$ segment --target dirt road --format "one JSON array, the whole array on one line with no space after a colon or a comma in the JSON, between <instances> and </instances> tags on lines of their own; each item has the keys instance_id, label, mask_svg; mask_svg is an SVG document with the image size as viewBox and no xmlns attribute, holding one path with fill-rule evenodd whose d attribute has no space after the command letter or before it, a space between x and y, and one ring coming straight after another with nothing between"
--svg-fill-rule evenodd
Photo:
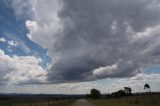
<instances>
[{"instance_id":1,"label":"dirt road","mask_svg":"<svg viewBox=\"0 0 160 106\"><path fill-rule=\"evenodd\" d=\"M80 99L76 101L72 106L95 106L95 105L91 103L84 99Z\"/></svg>"}]
</instances>

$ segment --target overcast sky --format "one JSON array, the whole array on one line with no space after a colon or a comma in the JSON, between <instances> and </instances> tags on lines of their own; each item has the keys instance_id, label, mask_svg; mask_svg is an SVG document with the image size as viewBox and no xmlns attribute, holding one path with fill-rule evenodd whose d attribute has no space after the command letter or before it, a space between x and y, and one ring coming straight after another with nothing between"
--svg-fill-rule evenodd
<instances>
[{"instance_id":1,"label":"overcast sky","mask_svg":"<svg viewBox=\"0 0 160 106\"><path fill-rule=\"evenodd\" d=\"M99 89L104 93L109 93L121 89L125 86L132 87L134 93L143 91L143 85L148 82L153 91L159 91L160 87L160 17L160 0L80 0L0 0L0 93L60 93L69 94L88 93L91 88L95 88Z\"/></svg>"}]
</instances>

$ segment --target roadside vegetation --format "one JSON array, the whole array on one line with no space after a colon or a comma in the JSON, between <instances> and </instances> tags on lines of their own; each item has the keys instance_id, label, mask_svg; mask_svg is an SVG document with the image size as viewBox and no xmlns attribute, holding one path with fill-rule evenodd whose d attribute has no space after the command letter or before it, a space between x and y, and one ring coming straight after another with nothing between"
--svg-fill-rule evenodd
<instances>
[{"instance_id":1,"label":"roadside vegetation","mask_svg":"<svg viewBox=\"0 0 160 106\"><path fill-rule=\"evenodd\" d=\"M160 106L160 95L154 95L146 96L142 95L144 96L127 96L119 98L115 98L103 99L88 99L88 101L96 105L97 106ZM152 97L154 100L153 102L152 99L149 97L152 96Z\"/></svg>"},{"instance_id":2,"label":"roadside vegetation","mask_svg":"<svg viewBox=\"0 0 160 106\"><path fill-rule=\"evenodd\" d=\"M23 102L21 101L22 102L12 101L13 102L7 101L2 101L0 102L0 106L70 106L77 100L73 99L68 99L64 100L60 100L50 101L49 102L46 100L39 100L30 102L24 101Z\"/></svg>"}]
</instances>

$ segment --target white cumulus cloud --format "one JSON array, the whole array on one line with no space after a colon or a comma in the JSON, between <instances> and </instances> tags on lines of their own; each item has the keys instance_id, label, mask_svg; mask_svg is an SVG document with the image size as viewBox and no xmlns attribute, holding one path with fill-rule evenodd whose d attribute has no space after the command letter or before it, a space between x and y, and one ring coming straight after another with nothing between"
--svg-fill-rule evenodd
<instances>
[{"instance_id":1,"label":"white cumulus cloud","mask_svg":"<svg viewBox=\"0 0 160 106\"><path fill-rule=\"evenodd\" d=\"M40 83L46 83L46 79L45 74L46 76L46 72L40 65L41 59L37 58L33 56L12 56L6 55L4 51L2 50L0 50L0 80L0 84L23 84L31 83L29 84Z\"/></svg>"},{"instance_id":2,"label":"white cumulus cloud","mask_svg":"<svg viewBox=\"0 0 160 106\"><path fill-rule=\"evenodd\" d=\"M4 42L2 43L6 42L6 39L3 37L1 37L0 40L0 42Z\"/></svg>"}]
</instances>

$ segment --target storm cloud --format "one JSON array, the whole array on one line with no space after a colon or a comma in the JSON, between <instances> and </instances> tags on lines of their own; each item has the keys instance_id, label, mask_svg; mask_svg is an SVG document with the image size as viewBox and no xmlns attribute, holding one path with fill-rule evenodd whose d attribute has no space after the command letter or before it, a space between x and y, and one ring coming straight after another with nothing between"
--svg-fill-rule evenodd
<instances>
[{"instance_id":1,"label":"storm cloud","mask_svg":"<svg viewBox=\"0 0 160 106\"><path fill-rule=\"evenodd\" d=\"M34 18L33 21L30 21L30 26L26 26L30 29L30 38L31 40L48 49L48 54L54 61L50 68L48 69L47 80L52 83L73 82L88 81L106 78L126 77L130 77L135 75L141 71L144 67L160 64L160 42L159 44L160 36L159 37L160 29L160 0L136 0L132 1L128 0L63 0L59 2L59 7L54 15L47 20L48 18L45 20L44 14L36 14L39 18ZM53 14L48 6L49 12L45 14ZM46 1L46 5L51 6L51 2L49 5ZM43 19L43 23L39 22ZM44 40L48 38L51 40ZM33 26L32 23L36 23ZM52 33L48 32L51 30ZM55 28L56 24L58 26ZM44 28L49 27L46 29Z\"/></svg>"}]
</instances>

